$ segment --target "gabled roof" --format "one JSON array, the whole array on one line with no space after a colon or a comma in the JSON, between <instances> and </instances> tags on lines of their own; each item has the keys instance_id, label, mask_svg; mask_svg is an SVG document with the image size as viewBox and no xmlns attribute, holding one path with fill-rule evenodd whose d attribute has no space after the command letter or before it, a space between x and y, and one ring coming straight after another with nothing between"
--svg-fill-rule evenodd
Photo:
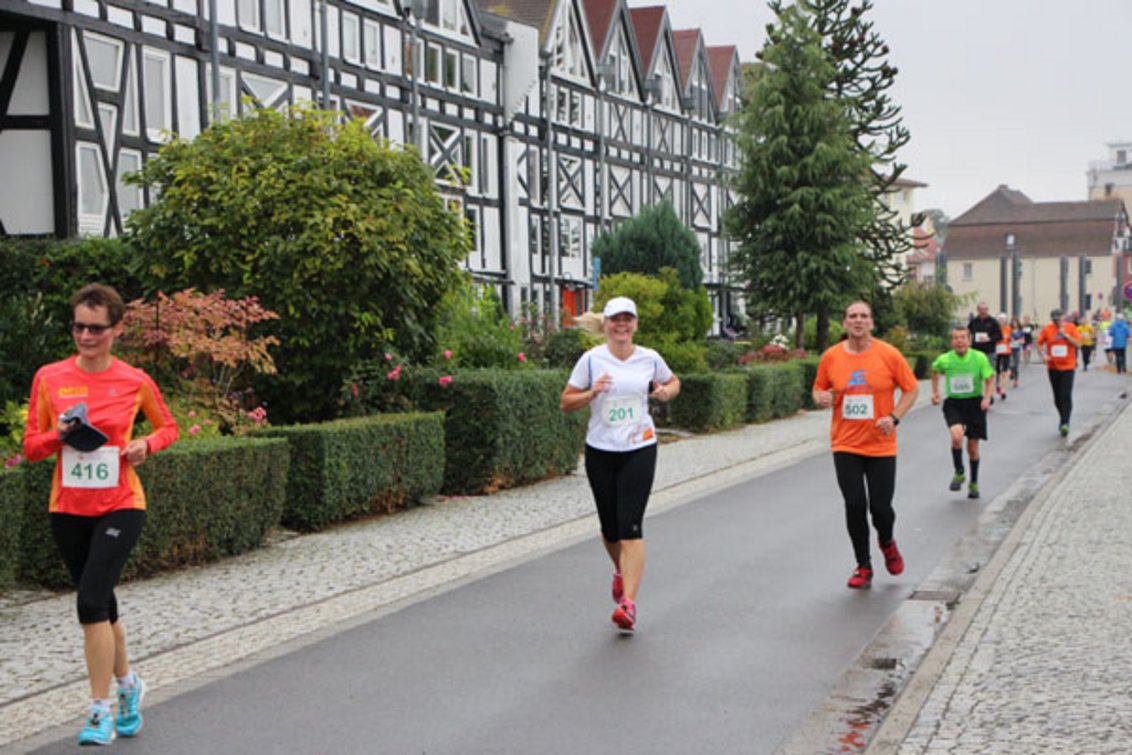
<instances>
[{"instance_id":1,"label":"gabled roof","mask_svg":"<svg viewBox=\"0 0 1132 755\"><path fill-rule=\"evenodd\" d=\"M665 6L651 6L630 9L631 22L634 29L640 54L642 70L648 75L652 70L655 55L662 37L662 32L667 25L667 10Z\"/></svg>"},{"instance_id":2,"label":"gabled roof","mask_svg":"<svg viewBox=\"0 0 1132 755\"><path fill-rule=\"evenodd\" d=\"M713 79L713 88L717 109L722 109L723 100L726 93L728 81L735 67L734 63L738 57L737 47L733 46L706 47L706 52Z\"/></svg>"},{"instance_id":3,"label":"gabled roof","mask_svg":"<svg viewBox=\"0 0 1132 755\"><path fill-rule=\"evenodd\" d=\"M681 92L687 94L693 62L702 42L702 34L700 29L696 29L676 30L672 32L677 60L679 65L680 85Z\"/></svg>"},{"instance_id":4,"label":"gabled roof","mask_svg":"<svg viewBox=\"0 0 1132 755\"><path fill-rule=\"evenodd\" d=\"M607 40L620 0L583 0L584 9L593 43L595 54L604 54Z\"/></svg>"},{"instance_id":5,"label":"gabled roof","mask_svg":"<svg viewBox=\"0 0 1132 755\"><path fill-rule=\"evenodd\" d=\"M561 2L569 2L569 0L477 0L479 10L525 23L538 29L540 45L545 45L549 31Z\"/></svg>"},{"instance_id":6,"label":"gabled roof","mask_svg":"<svg viewBox=\"0 0 1132 755\"><path fill-rule=\"evenodd\" d=\"M1100 220L1112 221L1120 210L1121 199L1063 202L1047 202L1035 203L1024 194L1005 185L1001 185L976 205L951 222L950 228L967 225L1014 223L1037 223Z\"/></svg>"},{"instance_id":7,"label":"gabled roof","mask_svg":"<svg viewBox=\"0 0 1132 755\"><path fill-rule=\"evenodd\" d=\"M1004 254L1007 234L1014 236L1014 247L1025 256L1106 255L1111 253L1118 218L1127 216L1123 201L1118 198L1099 200L1067 202L1034 202L1021 192L1000 184L998 188L950 224L945 245L949 258L958 259L998 257Z\"/></svg>"}]
</instances>

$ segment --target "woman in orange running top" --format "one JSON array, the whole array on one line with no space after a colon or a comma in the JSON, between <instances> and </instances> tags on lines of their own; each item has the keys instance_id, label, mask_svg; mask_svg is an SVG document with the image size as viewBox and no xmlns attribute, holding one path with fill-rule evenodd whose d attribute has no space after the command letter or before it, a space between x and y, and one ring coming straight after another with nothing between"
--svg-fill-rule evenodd
<instances>
[{"instance_id":1,"label":"woman in orange running top","mask_svg":"<svg viewBox=\"0 0 1132 755\"><path fill-rule=\"evenodd\" d=\"M858 589L870 587L873 575L869 539L869 513L876 531L887 569L893 576L902 573L905 564L893 537L895 514L892 506L896 468L896 427L915 401L919 385L902 354L897 349L872 336L873 321L870 305L859 300L847 306L843 321L845 340L831 347L822 355L813 387L813 400L819 407L832 407L831 438L838 485L844 497L846 522L858 565L847 582L849 588ZM894 401L897 386L901 391L899 402Z\"/></svg>"},{"instance_id":2,"label":"woman in orange running top","mask_svg":"<svg viewBox=\"0 0 1132 755\"><path fill-rule=\"evenodd\" d=\"M33 379L23 451L30 461L57 457L49 505L52 533L77 590L77 609L84 636L84 651L93 701L79 739L79 744L109 744L117 734L133 737L141 728L140 703L145 690L142 680L129 669L126 640L113 590L145 521L145 497L135 469L151 454L166 448L178 438L178 428L153 381L143 372L111 356L112 343L122 334L125 305L115 290L95 283L81 289L71 299L76 356L40 368ZM101 446L81 452L66 442L78 445L80 423L66 422L62 415L81 403L86 403L88 423L107 437ZM133 438L134 420L140 410L155 429L145 438ZM112 673L117 679L118 710L116 719L111 717L109 691Z\"/></svg>"}]
</instances>

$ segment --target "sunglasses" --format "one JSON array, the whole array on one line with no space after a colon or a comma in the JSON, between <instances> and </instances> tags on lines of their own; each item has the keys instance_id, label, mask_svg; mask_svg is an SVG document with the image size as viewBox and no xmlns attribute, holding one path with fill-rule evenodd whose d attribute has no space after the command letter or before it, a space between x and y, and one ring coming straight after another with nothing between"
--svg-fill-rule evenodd
<instances>
[{"instance_id":1,"label":"sunglasses","mask_svg":"<svg viewBox=\"0 0 1132 755\"><path fill-rule=\"evenodd\" d=\"M94 324L74 322L71 327L74 334L81 334L84 330L95 336L99 336L114 326L103 324Z\"/></svg>"}]
</instances>

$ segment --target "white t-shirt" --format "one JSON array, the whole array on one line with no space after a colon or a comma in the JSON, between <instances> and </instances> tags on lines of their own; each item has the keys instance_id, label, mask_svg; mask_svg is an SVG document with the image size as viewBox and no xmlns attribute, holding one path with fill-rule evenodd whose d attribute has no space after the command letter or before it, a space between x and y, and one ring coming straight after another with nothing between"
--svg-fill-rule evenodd
<instances>
[{"instance_id":1,"label":"white t-shirt","mask_svg":"<svg viewBox=\"0 0 1132 755\"><path fill-rule=\"evenodd\" d=\"M588 390L598 378L607 372L613 379L608 390L595 396L590 405L591 413L585 443L595 449L619 452L635 450L656 443L655 427L648 409L648 395L652 381L662 385L672 378L673 374L661 356L654 350L636 344L630 357L623 361L613 356L607 345L603 344L588 351L577 362L568 380L569 385L582 390Z\"/></svg>"}]
</instances>

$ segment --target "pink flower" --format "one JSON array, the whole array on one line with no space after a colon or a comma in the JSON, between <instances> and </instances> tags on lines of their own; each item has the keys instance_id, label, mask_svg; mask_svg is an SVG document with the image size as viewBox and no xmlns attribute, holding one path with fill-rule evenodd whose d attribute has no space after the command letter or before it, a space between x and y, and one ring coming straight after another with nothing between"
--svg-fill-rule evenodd
<instances>
[{"instance_id":1,"label":"pink flower","mask_svg":"<svg viewBox=\"0 0 1132 755\"><path fill-rule=\"evenodd\" d=\"M441 386L447 386L452 382L453 378L448 375L439 377L438 381Z\"/></svg>"},{"instance_id":2,"label":"pink flower","mask_svg":"<svg viewBox=\"0 0 1132 755\"><path fill-rule=\"evenodd\" d=\"M190 427L188 431L191 436L195 436L200 433L202 429L199 424L195 424Z\"/></svg>"},{"instance_id":3,"label":"pink flower","mask_svg":"<svg viewBox=\"0 0 1132 755\"><path fill-rule=\"evenodd\" d=\"M386 377L390 380L398 380L400 376L401 372L401 365L397 365L393 370L387 373Z\"/></svg>"},{"instance_id":4,"label":"pink flower","mask_svg":"<svg viewBox=\"0 0 1132 755\"><path fill-rule=\"evenodd\" d=\"M359 393L359 389L356 383L355 384L351 384L350 389L353 397L358 399Z\"/></svg>"},{"instance_id":5,"label":"pink flower","mask_svg":"<svg viewBox=\"0 0 1132 755\"><path fill-rule=\"evenodd\" d=\"M196 417L196 411L194 410L189 410L187 414L187 416L191 418Z\"/></svg>"},{"instance_id":6,"label":"pink flower","mask_svg":"<svg viewBox=\"0 0 1132 755\"><path fill-rule=\"evenodd\" d=\"M385 360L388 361L392 361L393 357L391 353L387 352L384 355Z\"/></svg>"},{"instance_id":7,"label":"pink flower","mask_svg":"<svg viewBox=\"0 0 1132 755\"><path fill-rule=\"evenodd\" d=\"M22 462L23 458L21 454L18 453L5 460L4 464L5 468L11 468L16 466Z\"/></svg>"},{"instance_id":8,"label":"pink flower","mask_svg":"<svg viewBox=\"0 0 1132 755\"><path fill-rule=\"evenodd\" d=\"M450 350L444 350L443 355L446 360L450 360L452 356L452 351Z\"/></svg>"},{"instance_id":9,"label":"pink flower","mask_svg":"<svg viewBox=\"0 0 1132 755\"><path fill-rule=\"evenodd\" d=\"M213 424L211 419L204 419L202 423L206 426Z\"/></svg>"},{"instance_id":10,"label":"pink flower","mask_svg":"<svg viewBox=\"0 0 1132 755\"><path fill-rule=\"evenodd\" d=\"M519 352L517 356L518 360L522 363L526 363L526 357L524 352Z\"/></svg>"}]
</instances>

